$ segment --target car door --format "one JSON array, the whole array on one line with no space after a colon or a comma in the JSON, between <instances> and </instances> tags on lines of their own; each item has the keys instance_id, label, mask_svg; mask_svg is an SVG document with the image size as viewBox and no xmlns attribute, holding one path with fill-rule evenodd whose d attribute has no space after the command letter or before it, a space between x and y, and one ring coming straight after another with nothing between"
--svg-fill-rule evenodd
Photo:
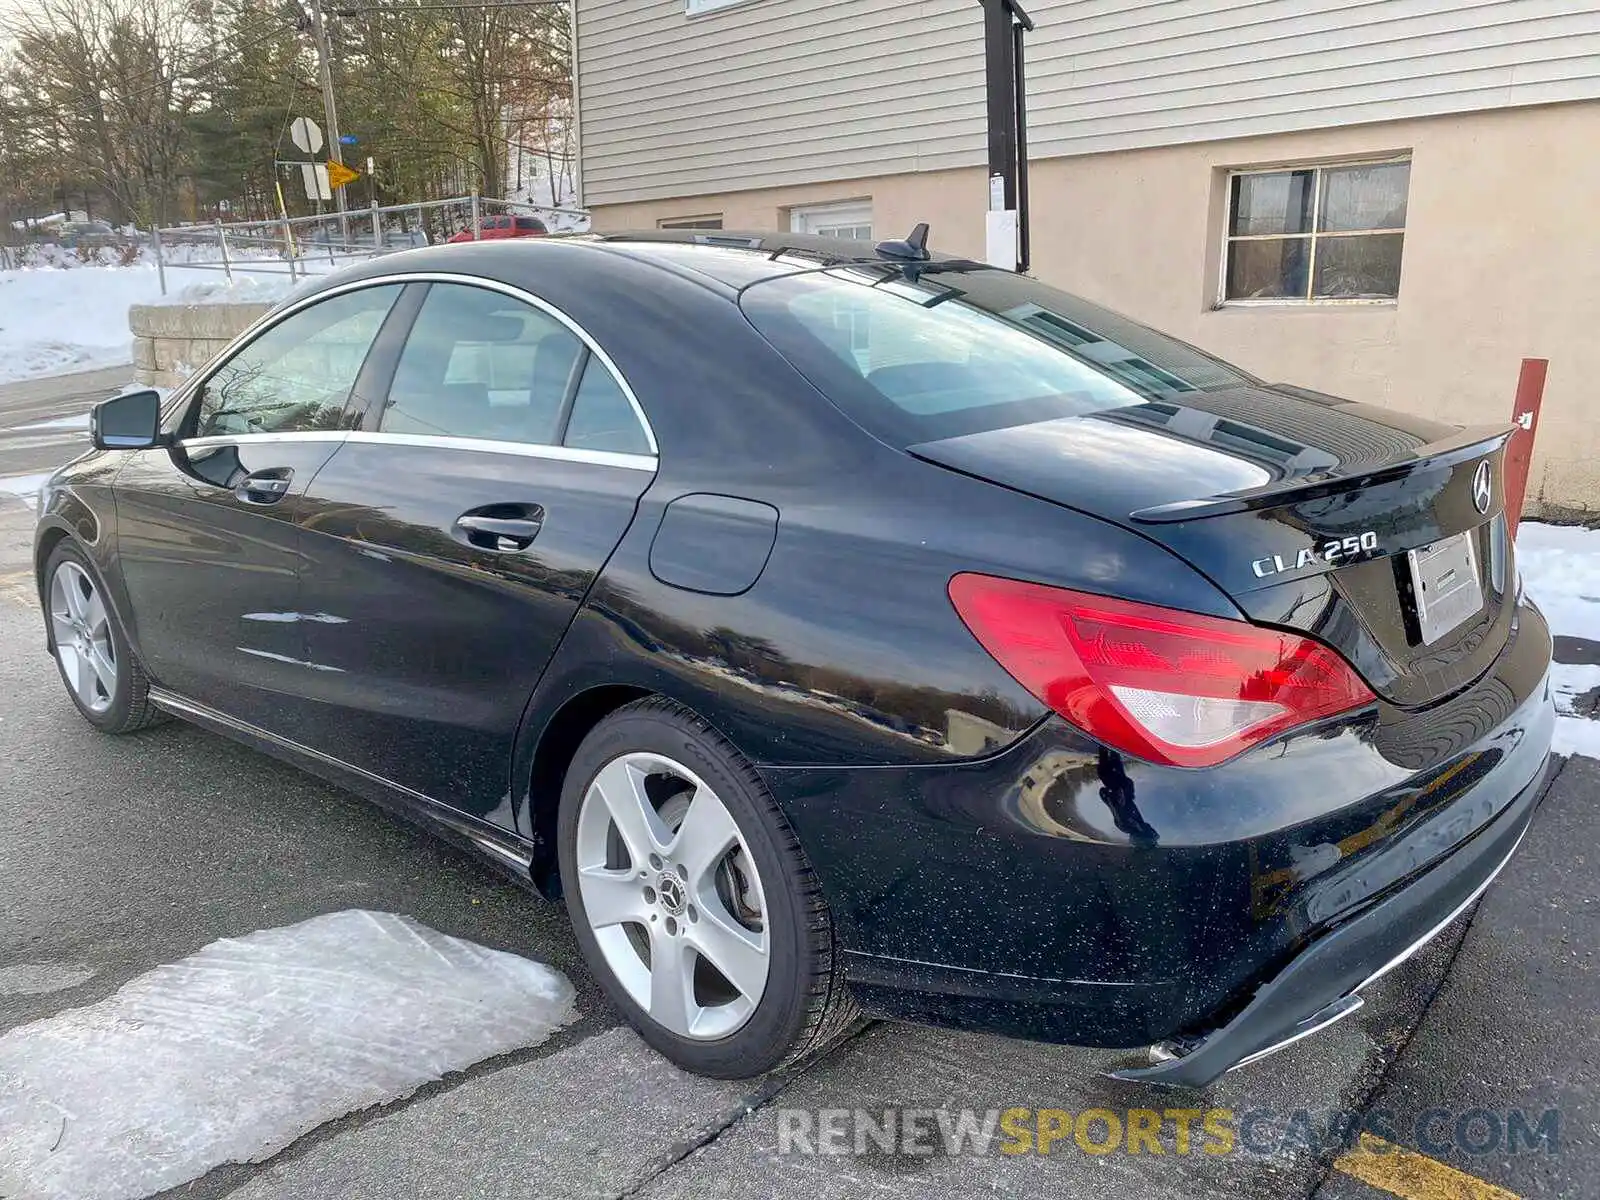
<instances>
[{"instance_id":1,"label":"car door","mask_svg":"<svg viewBox=\"0 0 1600 1200\"><path fill-rule=\"evenodd\" d=\"M306 488L344 440L352 395L372 345L402 289L392 284L346 291L293 309L209 369L168 417L171 445L130 454L114 485L118 516L118 555L139 652L157 683L190 699L265 728L282 728L284 701L315 668L306 657L298 596L299 536L295 520Z\"/></svg>"},{"instance_id":2,"label":"car door","mask_svg":"<svg viewBox=\"0 0 1600 1200\"><path fill-rule=\"evenodd\" d=\"M555 309L514 289L433 281L422 301L386 388L374 394L362 426L312 483L298 518L305 532L302 606L316 618L305 625L309 657L322 668L312 680L314 747L395 783L480 817L511 825L508 774L512 742L527 701L594 579L627 528L656 467L655 444L636 402L601 350Z\"/></svg>"}]
</instances>

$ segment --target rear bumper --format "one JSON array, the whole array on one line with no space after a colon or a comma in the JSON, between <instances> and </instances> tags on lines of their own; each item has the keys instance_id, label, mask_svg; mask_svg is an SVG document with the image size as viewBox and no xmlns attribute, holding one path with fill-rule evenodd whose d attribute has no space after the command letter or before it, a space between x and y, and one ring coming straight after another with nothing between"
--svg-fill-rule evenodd
<instances>
[{"instance_id":1,"label":"rear bumper","mask_svg":"<svg viewBox=\"0 0 1600 1200\"><path fill-rule=\"evenodd\" d=\"M1489 673L1467 692L1424 712L1383 705L1290 736L1214 769L1187 772L1122 758L1054 719L992 758L955 765L905 768L769 769L762 771L809 855L832 909L847 978L865 1008L880 1015L1054 1042L1131 1049L1175 1039L1187 1052L1141 1076L1194 1084L1356 1008L1359 988L1441 928L1499 869L1524 831L1545 785L1554 717L1548 686L1550 635L1538 610L1523 605L1514 633Z\"/></svg>"},{"instance_id":2,"label":"rear bumper","mask_svg":"<svg viewBox=\"0 0 1600 1200\"><path fill-rule=\"evenodd\" d=\"M1232 1069L1261 1059L1354 1013L1364 1004L1360 992L1418 952L1471 906L1488 888L1519 847L1549 780L1549 764L1488 827L1397 892L1319 937L1254 994L1247 1006L1231 1021L1207 1035L1166 1049L1172 1056L1145 1068L1125 1068L1111 1073L1119 1079L1201 1088Z\"/></svg>"}]
</instances>

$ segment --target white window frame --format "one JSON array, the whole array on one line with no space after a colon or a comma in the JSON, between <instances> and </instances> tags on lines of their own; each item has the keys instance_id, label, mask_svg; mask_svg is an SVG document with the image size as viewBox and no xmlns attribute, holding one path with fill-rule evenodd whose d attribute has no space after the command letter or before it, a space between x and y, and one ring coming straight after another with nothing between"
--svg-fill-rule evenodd
<instances>
[{"instance_id":1,"label":"white window frame","mask_svg":"<svg viewBox=\"0 0 1600 1200\"><path fill-rule=\"evenodd\" d=\"M685 16L693 17L717 11L722 9L755 2L755 0L685 0Z\"/></svg>"},{"instance_id":2,"label":"white window frame","mask_svg":"<svg viewBox=\"0 0 1600 1200\"><path fill-rule=\"evenodd\" d=\"M1229 298L1227 294L1229 265L1232 243L1240 241L1280 240L1296 236L1306 237L1312 243L1307 266L1307 291L1315 285L1316 250L1318 239L1381 234L1406 234L1405 227L1369 230L1317 232L1322 191L1321 173L1329 169L1376 166L1413 162L1411 152L1313 162L1300 161L1226 170L1221 217L1221 237L1216 292L1216 308L1356 306L1397 306L1398 297L1289 297ZM1264 234L1235 236L1230 234L1233 212L1234 181L1237 177L1281 173L1290 171L1310 171L1315 172L1310 232L1303 235Z\"/></svg>"},{"instance_id":3,"label":"white window frame","mask_svg":"<svg viewBox=\"0 0 1600 1200\"><path fill-rule=\"evenodd\" d=\"M813 233L817 225L837 226L864 225L871 229L873 225L872 203L870 198L791 206L788 211L789 229L791 233L808 234Z\"/></svg>"}]
</instances>

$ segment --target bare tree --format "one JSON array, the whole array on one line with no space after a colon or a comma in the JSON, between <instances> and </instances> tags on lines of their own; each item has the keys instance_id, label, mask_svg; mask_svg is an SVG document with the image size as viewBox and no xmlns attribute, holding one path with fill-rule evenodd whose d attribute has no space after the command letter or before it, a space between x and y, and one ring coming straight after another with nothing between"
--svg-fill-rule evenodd
<instances>
[{"instance_id":1,"label":"bare tree","mask_svg":"<svg viewBox=\"0 0 1600 1200\"><path fill-rule=\"evenodd\" d=\"M200 89L193 76L205 43L205 28L191 19L191 6L181 0L33 0L13 14L3 26L15 45L11 82L13 101L35 147L47 147L62 171L94 180L116 208L118 218L145 224L169 220L182 167L188 119L200 101Z\"/></svg>"}]
</instances>

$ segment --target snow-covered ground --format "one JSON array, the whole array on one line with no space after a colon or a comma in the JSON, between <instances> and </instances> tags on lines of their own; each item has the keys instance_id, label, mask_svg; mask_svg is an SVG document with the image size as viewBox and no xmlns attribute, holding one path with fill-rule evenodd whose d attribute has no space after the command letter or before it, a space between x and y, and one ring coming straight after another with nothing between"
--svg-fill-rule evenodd
<instances>
[{"instance_id":1,"label":"snow-covered ground","mask_svg":"<svg viewBox=\"0 0 1600 1200\"><path fill-rule=\"evenodd\" d=\"M160 295L157 273L154 267L59 269L0 271L0 382L131 362L128 309L131 304L147 302Z\"/></svg>"},{"instance_id":2,"label":"snow-covered ground","mask_svg":"<svg viewBox=\"0 0 1600 1200\"><path fill-rule=\"evenodd\" d=\"M158 273L154 265L62 267L0 271L0 383L128 363L132 360L127 308L132 304L279 300L296 286L280 262L275 271L237 271L231 281L220 271L178 266L167 268L168 296L161 295ZM299 264L308 274L324 274L355 259L343 259L337 263L321 258Z\"/></svg>"},{"instance_id":3,"label":"snow-covered ground","mask_svg":"<svg viewBox=\"0 0 1600 1200\"><path fill-rule=\"evenodd\" d=\"M212 943L193 955L135 978L108 999L18 1027L0 1038L0 1195L37 1200L130 1200L181 1185L224 1163L265 1160L313 1128L347 1113L409 1095L424 1083L494 1056L538 1044L574 1017L572 984L563 974L545 965L448 936L393 914L350 910ZM10 982L35 988L61 974L57 966Z\"/></svg>"},{"instance_id":4,"label":"snow-covered ground","mask_svg":"<svg viewBox=\"0 0 1600 1200\"><path fill-rule=\"evenodd\" d=\"M1600 643L1600 530L1525 522L1520 526L1517 539L1517 560L1527 591L1543 611L1554 634ZM1552 686L1555 693L1558 716L1554 747L1557 752L1600 758L1600 721L1575 712L1575 700L1600 685L1600 666L1556 663L1552 668Z\"/></svg>"}]
</instances>

